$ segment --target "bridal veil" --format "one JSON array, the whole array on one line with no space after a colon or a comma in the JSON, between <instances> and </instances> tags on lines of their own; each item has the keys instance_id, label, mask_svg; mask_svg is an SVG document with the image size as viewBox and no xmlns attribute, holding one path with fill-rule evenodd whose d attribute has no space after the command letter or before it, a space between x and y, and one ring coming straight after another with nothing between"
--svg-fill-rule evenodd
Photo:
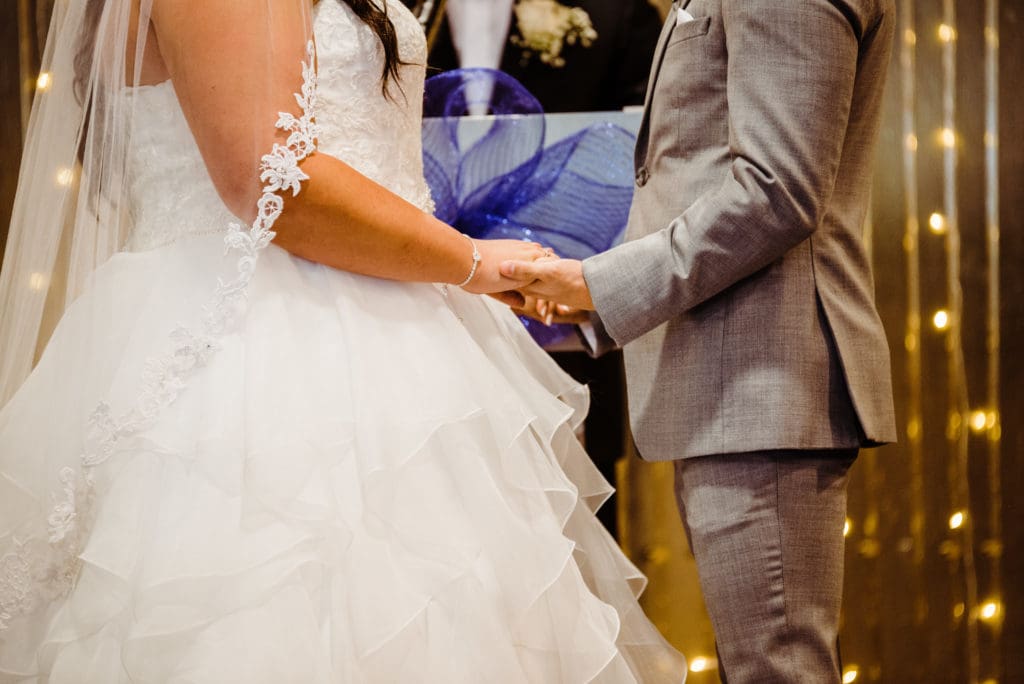
<instances>
[{"instance_id":1,"label":"bridal veil","mask_svg":"<svg viewBox=\"0 0 1024 684\"><path fill-rule=\"evenodd\" d=\"M28 376L65 309L76 299L98 267L124 248L134 221L129 201L132 179L126 165L136 120L134 92L173 75L175 90L219 192L239 218L240 236L250 234L265 187L279 185L261 206L271 226L284 194L292 194L298 187L293 163L310 151L306 145L286 151L304 114L302 100L305 61L312 76L310 0L56 0L42 64L42 72L31 115L0 283L0 407L7 402ZM171 54L159 56L160 34L174 33ZM237 273L211 277L211 295L220 280L237 281ZM295 118L293 127L277 126L282 112ZM166 16L158 30L150 20ZM167 197L167 202L185 202L188 198ZM228 106L231 101L248 103L242 108Z\"/></svg>"},{"instance_id":2,"label":"bridal veil","mask_svg":"<svg viewBox=\"0 0 1024 684\"><path fill-rule=\"evenodd\" d=\"M9 404L30 373L65 311L88 285L95 272L125 249L135 224L131 160L146 159L136 135L138 93L170 78L176 95L169 106L180 105L204 161L194 172L209 174L219 195L238 220L204 229L223 233L226 258L193 270L209 294L159 335L144 369L117 392L136 399L113 406L88 400L51 426L56 433L86 433L85 443L72 454L29 448L0 473L0 652L8 663L42 635L32 633L47 621L29 619L70 588L76 573L77 554L88 527L79 504L92 495L91 469L108 458L117 442L151 426L210 357L245 307L247 286L260 253L273 238L272 225L305 178L298 163L316 150L316 73L309 0L57 0L43 59L43 74L33 106L0 283L0 407ZM96 362L72 364L58 384L69 389L96 379L94 368L120 352L110 349L103 312L118 311L116 291L85 313L87 334L78 335L76 357ZM191 198L168 193L162 206L185 209ZM50 492L50 501L22 496L19 492ZM49 408L42 404L31 409L44 414Z\"/></svg>"}]
</instances>

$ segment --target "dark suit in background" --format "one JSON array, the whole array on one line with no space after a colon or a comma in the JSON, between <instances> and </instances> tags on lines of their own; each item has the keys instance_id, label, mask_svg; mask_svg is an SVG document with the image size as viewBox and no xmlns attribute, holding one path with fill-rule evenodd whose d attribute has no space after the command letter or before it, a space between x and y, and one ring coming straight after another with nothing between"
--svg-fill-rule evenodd
<instances>
[{"instance_id":1,"label":"dark suit in background","mask_svg":"<svg viewBox=\"0 0 1024 684\"><path fill-rule=\"evenodd\" d=\"M562 54L567 64L559 69L543 63L535 55L524 63L521 49L507 40L500 68L525 85L548 112L593 111L621 110L626 105L642 105L655 47L662 24L658 11L646 0L563 0L563 4L583 8L589 15L598 36L588 48L580 45L565 46ZM446 20L441 26L437 40L429 55L428 65L438 70L450 70L460 66ZM514 17L510 31L514 35L517 30Z\"/></svg>"}]
</instances>

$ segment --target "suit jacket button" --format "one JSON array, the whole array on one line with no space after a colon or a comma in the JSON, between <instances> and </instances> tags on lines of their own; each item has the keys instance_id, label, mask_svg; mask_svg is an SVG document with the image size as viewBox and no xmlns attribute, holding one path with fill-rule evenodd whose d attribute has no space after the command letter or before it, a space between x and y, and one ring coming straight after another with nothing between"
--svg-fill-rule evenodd
<instances>
[{"instance_id":1,"label":"suit jacket button","mask_svg":"<svg viewBox=\"0 0 1024 684\"><path fill-rule=\"evenodd\" d=\"M648 182L650 175L647 167L642 167L636 171L635 178L636 184L639 188L643 186Z\"/></svg>"}]
</instances>

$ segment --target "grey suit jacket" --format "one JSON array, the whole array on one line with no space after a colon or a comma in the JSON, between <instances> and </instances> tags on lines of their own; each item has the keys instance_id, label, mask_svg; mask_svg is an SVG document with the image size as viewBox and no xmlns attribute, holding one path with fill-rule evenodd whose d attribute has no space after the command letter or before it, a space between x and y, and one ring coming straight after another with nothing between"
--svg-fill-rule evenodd
<instances>
[{"instance_id":1,"label":"grey suit jacket","mask_svg":"<svg viewBox=\"0 0 1024 684\"><path fill-rule=\"evenodd\" d=\"M657 48L636 153L636 190L624 245L584 261L583 270L604 332L624 350L632 427L640 452L646 459L661 460L771 449L849 448L896 440L888 344L874 304L871 269L862 241L883 89L896 21L893 0L682 0L682 6L696 19L677 25L678 1L670 12Z\"/></svg>"}]
</instances>

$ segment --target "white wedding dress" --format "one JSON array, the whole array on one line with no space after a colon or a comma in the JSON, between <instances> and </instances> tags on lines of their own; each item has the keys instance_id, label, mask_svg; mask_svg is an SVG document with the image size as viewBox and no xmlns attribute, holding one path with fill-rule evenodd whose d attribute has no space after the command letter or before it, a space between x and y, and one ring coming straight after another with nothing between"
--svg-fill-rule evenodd
<instances>
[{"instance_id":1,"label":"white wedding dress","mask_svg":"<svg viewBox=\"0 0 1024 684\"><path fill-rule=\"evenodd\" d=\"M301 260L272 245L265 250L251 279L245 315L169 405L90 464L88 490L65 468L58 482L50 470L79 457L90 434L89 416L102 401L116 412L134 404L170 331L199 312L210 295L210 275L237 257L223 257L224 227L234 220L216 194L170 84L136 88L137 125L131 161L133 231L124 250L106 263L66 314L30 378L0 414L0 520L28 510L48 521L51 539L18 537L0 552L0 682L194 682L201 683L682 681L686 664L647 621L635 599L644 581L592 514L611 492L573 435L586 410L587 395L536 346L513 315L490 298L349 274ZM320 148L428 211L431 200L422 173L420 134L423 67L402 67L404 97L381 98L379 40L345 5L331 0L315 8L320 97ZM421 65L427 58L421 28L400 2L390 2L404 60ZM54 540L78 545L71 562L37 571Z\"/></svg>"}]
</instances>

